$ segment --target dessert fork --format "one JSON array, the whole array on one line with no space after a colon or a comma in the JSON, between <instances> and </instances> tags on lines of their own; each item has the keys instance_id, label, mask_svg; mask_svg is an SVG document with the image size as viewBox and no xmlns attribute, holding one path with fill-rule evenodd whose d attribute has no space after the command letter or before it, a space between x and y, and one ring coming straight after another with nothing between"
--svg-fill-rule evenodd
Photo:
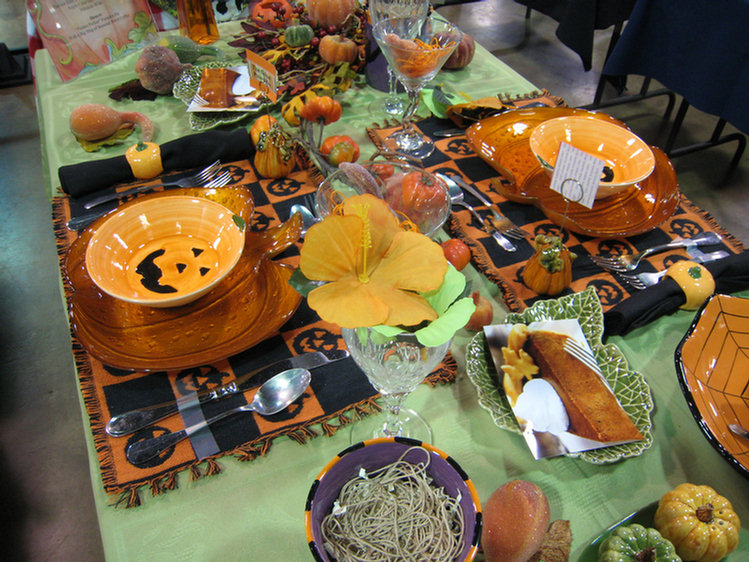
<instances>
[{"instance_id":1,"label":"dessert fork","mask_svg":"<svg viewBox=\"0 0 749 562\"><path fill-rule=\"evenodd\" d=\"M612 272L624 273L635 270L644 258L654 253L674 248L683 247L692 245L699 246L718 244L723 239L719 234L712 232L703 232L692 238L674 240L666 244L657 245L630 256L616 256L612 257L591 255L590 258L597 265Z\"/></svg>"},{"instance_id":2,"label":"dessert fork","mask_svg":"<svg viewBox=\"0 0 749 562\"><path fill-rule=\"evenodd\" d=\"M591 352L577 341L571 337L567 337L564 344L564 349L571 355L587 366L589 368L598 374L602 376L602 373L596 359Z\"/></svg>"}]
</instances>

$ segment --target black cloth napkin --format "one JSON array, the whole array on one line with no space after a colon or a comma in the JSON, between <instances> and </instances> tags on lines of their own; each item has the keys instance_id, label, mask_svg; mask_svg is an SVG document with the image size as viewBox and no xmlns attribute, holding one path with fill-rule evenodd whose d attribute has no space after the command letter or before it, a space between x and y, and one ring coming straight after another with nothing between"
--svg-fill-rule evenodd
<instances>
[{"instance_id":1,"label":"black cloth napkin","mask_svg":"<svg viewBox=\"0 0 749 562\"><path fill-rule=\"evenodd\" d=\"M604 314L604 336L623 335L637 328L645 325L664 315L674 313L685 301L685 296L680 286L671 277L665 277L657 284L639 292L615 306ZM704 264L714 278L716 285L715 292L721 294L731 293L749 288L749 251Z\"/></svg>"},{"instance_id":2,"label":"black cloth napkin","mask_svg":"<svg viewBox=\"0 0 749 562\"><path fill-rule=\"evenodd\" d=\"M248 159L254 151L247 130L241 129L232 131L208 131L187 136L161 144L162 163L165 172L205 166L217 160L225 163ZM81 197L123 182L130 182L136 180L124 155L110 158L63 166L59 168L58 173L62 190L73 197Z\"/></svg>"}]
</instances>

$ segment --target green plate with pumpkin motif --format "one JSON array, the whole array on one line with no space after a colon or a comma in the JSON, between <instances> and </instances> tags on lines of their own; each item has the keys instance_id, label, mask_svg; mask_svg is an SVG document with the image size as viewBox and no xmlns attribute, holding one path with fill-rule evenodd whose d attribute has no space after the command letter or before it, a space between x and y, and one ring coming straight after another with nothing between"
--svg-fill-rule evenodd
<instances>
[{"instance_id":1,"label":"green plate with pumpkin motif","mask_svg":"<svg viewBox=\"0 0 749 562\"><path fill-rule=\"evenodd\" d=\"M189 106L198 90L204 68L226 68L238 65L238 61L211 61L193 66L183 71L174 86L172 92L174 96ZM232 111L189 112L189 123L191 128L196 131L205 131L219 126L232 124L240 121L250 115L254 115L265 106L261 105L254 111Z\"/></svg>"},{"instance_id":2,"label":"green plate with pumpkin motif","mask_svg":"<svg viewBox=\"0 0 749 562\"><path fill-rule=\"evenodd\" d=\"M578 321L603 374L623 408L643 436L643 440L566 455L595 464L606 464L626 458L638 456L652 445L653 440L651 415L654 405L650 389L642 374L629 368L627 360L615 344L602 344L603 326L603 314L600 302L592 286L583 291L555 299L538 301L521 313L507 314L506 322L529 324L536 321L574 319ZM498 427L520 434L521 430L502 387L488 349L484 333L480 332L473 337L467 346L466 357L466 367L469 378L477 390L479 405L489 412Z\"/></svg>"}]
</instances>

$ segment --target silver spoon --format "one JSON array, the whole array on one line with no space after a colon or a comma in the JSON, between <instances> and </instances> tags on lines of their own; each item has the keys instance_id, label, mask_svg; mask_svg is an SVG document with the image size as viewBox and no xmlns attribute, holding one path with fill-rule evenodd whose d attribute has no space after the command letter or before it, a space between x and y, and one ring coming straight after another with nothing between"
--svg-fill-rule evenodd
<instances>
[{"instance_id":1,"label":"silver spoon","mask_svg":"<svg viewBox=\"0 0 749 562\"><path fill-rule=\"evenodd\" d=\"M292 216L297 213L301 214L302 218L303 228L301 234L302 238L305 235L307 230L313 225L319 221L315 216L310 209L303 205L299 204L294 204L290 209L290 215Z\"/></svg>"},{"instance_id":2,"label":"silver spoon","mask_svg":"<svg viewBox=\"0 0 749 562\"><path fill-rule=\"evenodd\" d=\"M301 396L308 386L311 379L310 372L306 369L297 368L284 371L271 378L259 388L252 401L248 404L224 411L211 418L187 427L183 430L166 434L132 443L126 450L126 457L132 463L137 465L145 462L189 436L215 422L235 413L254 411L262 415L270 415L280 412Z\"/></svg>"}]
</instances>

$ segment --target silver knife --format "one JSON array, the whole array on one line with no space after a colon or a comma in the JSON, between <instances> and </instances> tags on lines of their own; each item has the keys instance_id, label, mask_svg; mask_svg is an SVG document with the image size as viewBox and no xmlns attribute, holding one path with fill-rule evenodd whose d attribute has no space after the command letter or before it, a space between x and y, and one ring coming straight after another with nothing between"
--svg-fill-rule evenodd
<instances>
[{"instance_id":1,"label":"silver knife","mask_svg":"<svg viewBox=\"0 0 749 562\"><path fill-rule=\"evenodd\" d=\"M448 174L450 178L454 180L460 187L474 196L481 201L481 203L489 209L497 220L505 220L505 218L495 210L492 202L482 193L467 182L460 176L453 174Z\"/></svg>"},{"instance_id":2,"label":"silver knife","mask_svg":"<svg viewBox=\"0 0 749 562\"><path fill-rule=\"evenodd\" d=\"M343 359L349 356L349 352L345 350L332 350L334 351L312 352L284 359L254 370L239 376L232 382L212 390L197 393L197 401L193 400L192 404L200 404L244 391L252 387L251 379L260 373L271 372L279 372L292 368L298 368L311 369ZM111 418L107 424L105 429L108 434L114 437L119 437L132 433L157 421L178 412L179 408L179 401L174 401L129 411Z\"/></svg>"},{"instance_id":3,"label":"silver knife","mask_svg":"<svg viewBox=\"0 0 749 562\"><path fill-rule=\"evenodd\" d=\"M83 204L85 209L89 209L103 203L115 200L134 194L160 187L168 188L173 187L182 187L177 184L157 184L155 185L144 185L138 186L119 192L102 195L89 200Z\"/></svg>"}]
</instances>

